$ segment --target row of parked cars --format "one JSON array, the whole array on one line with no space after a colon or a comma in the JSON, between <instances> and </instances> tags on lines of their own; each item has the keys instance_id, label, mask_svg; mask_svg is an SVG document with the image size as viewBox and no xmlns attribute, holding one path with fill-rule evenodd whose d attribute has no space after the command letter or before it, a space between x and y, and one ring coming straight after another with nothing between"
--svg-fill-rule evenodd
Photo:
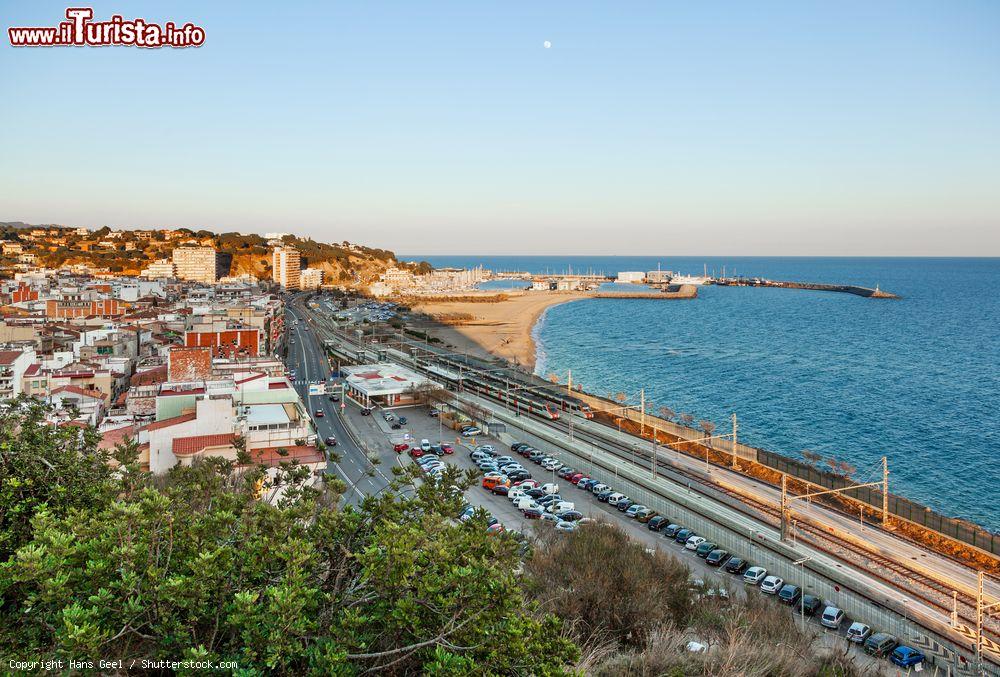
<instances>
[{"instance_id":1,"label":"row of parked cars","mask_svg":"<svg viewBox=\"0 0 1000 677\"><path fill-rule=\"evenodd\" d=\"M539 519L553 522L557 530L565 532L574 531L577 527L577 522L583 519L583 515L575 510L575 505L571 502L563 499L556 483L542 483L532 478L531 473L514 457L500 454L493 445L484 444L476 447L470 454L472 460L483 474L482 486L493 493L506 496L519 509L526 519Z\"/></svg>"},{"instance_id":2,"label":"row of parked cars","mask_svg":"<svg viewBox=\"0 0 1000 677\"><path fill-rule=\"evenodd\" d=\"M785 581L779 576L771 574L762 566L753 566L746 558L732 554L706 538L643 505L638 504L625 495L525 443L514 443L510 451L541 465L582 490L590 492L598 500L616 508L627 516L645 524L650 531L658 532L705 561L709 565L741 577L744 584L759 587L761 593L775 596L797 613L814 616L821 611L819 621L824 627L839 630L846 618L844 610L826 603L818 597L803 593L801 587ZM887 633L874 633L871 627L861 622L852 622L846 634L848 640L861 645L867 654L879 657L888 657L891 662L902 667L910 667L923 662L926 657L918 650L901 644L897 638ZM717 591L722 597L727 595L726 590Z\"/></svg>"}]
</instances>

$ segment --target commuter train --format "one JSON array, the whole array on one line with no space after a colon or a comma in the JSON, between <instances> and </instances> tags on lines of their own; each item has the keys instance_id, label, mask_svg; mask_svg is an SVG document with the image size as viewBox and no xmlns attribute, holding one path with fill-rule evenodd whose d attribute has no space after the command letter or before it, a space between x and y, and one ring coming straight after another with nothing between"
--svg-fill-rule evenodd
<instances>
[{"instance_id":1,"label":"commuter train","mask_svg":"<svg viewBox=\"0 0 1000 677\"><path fill-rule=\"evenodd\" d=\"M527 389L517 389L517 384L512 382L512 388L508 391L505 380L497 383L497 379L485 379L481 373L477 372L458 374L435 365L424 365L424 369L447 383L454 388L476 393L504 404L517 413L528 413L552 420L560 419L560 410L555 404L540 399Z\"/></svg>"}]
</instances>

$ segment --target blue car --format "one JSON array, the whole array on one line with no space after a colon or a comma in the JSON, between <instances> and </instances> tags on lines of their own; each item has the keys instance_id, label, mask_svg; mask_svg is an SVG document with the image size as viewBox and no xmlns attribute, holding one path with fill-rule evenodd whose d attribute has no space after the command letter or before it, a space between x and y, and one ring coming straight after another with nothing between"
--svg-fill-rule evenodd
<instances>
[{"instance_id":1,"label":"blue car","mask_svg":"<svg viewBox=\"0 0 1000 677\"><path fill-rule=\"evenodd\" d=\"M900 645L890 655L890 661L894 664L901 667L910 667L922 662L925 660L925 656L919 651L910 647Z\"/></svg>"}]
</instances>

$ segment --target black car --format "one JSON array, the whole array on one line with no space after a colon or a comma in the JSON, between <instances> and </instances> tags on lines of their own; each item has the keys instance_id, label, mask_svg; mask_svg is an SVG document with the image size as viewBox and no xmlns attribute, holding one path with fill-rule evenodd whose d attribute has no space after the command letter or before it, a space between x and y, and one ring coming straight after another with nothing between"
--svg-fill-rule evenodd
<instances>
[{"instance_id":1,"label":"black car","mask_svg":"<svg viewBox=\"0 0 1000 677\"><path fill-rule=\"evenodd\" d=\"M715 549L706 556L706 564L713 566L722 566L726 564L731 557L731 554L724 550L720 549Z\"/></svg>"},{"instance_id":2,"label":"black car","mask_svg":"<svg viewBox=\"0 0 1000 677\"><path fill-rule=\"evenodd\" d=\"M510 480L515 482L531 478L531 475L525 470L516 470L506 474Z\"/></svg>"},{"instance_id":3,"label":"black car","mask_svg":"<svg viewBox=\"0 0 1000 677\"><path fill-rule=\"evenodd\" d=\"M510 445L510 450L517 453L521 452L523 449L529 446L528 444L522 442L518 442Z\"/></svg>"},{"instance_id":4,"label":"black car","mask_svg":"<svg viewBox=\"0 0 1000 677\"><path fill-rule=\"evenodd\" d=\"M407 419L405 416L401 416L398 418L398 422L402 425L406 425L407 423Z\"/></svg>"},{"instance_id":5,"label":"black car","mask_svg":"<svg viewBox=\"0 0 1000 677\"><path fill-rule=\"evenodd\" d=\"M696 534L693 530L686 528L681 528L675 535L674 539L676 543L684 544L692 536Z\"/></svg>"},{"instance_id":6,"label":"black car","mask_svg":"<svg viewBox=\"0 0 1000 677\"><path fill-rule=\"evenodd\" d=\"M575 521L583 519L584 515L579 512L574 510L570 510L562 513L558 516L564 521Z\"/></svg>"},{"instance_id":7,"label":"black car","mask_svg":"<svg viewBox=\"0 0 1000 677\"><path fill-rule=\"evenodd\" d=\"M619 501L616 506L617 510L621 512L624 512L635 503L630 499L626 498Z\"/></svg>"},{"instance_id":8,"label":"black car","mask_svg":"<svg viewBox=\"0 0 1000 677\"><path fill-rule=\"evenodd\" d=\"M675 524L669 524L660 530L665 537L672 539L676 537L678 532L683 528L681 525Z\"/></svg>"},{"instance_id":9,"label":"black car","mask_svg":"<svg viewBox=\"0 0 1000 677\"><path fill-rule=\"evenodd\" d=\"M330 402L339 402L340 398L339 395L330 395L328 399L329 399Z\"/></svg>"},{"instance_id":10,"label":"black car","mask_svg":"<svg viewBox=\"0 0 1000 677\"><path fill-rule=\"evenodd\" d=\"M528 458L532 452L537 451L532 447L527 445L520 449L517 453L523 457Z\"/></svg>"},{"instance_id":11,"label":"black car","mask_svg":"<svg viewBox=\"0 0 1000 677\"><path fill-rule=\"evenodd\" d=\"M732 557L725 565L724 569L729 573L741 575L749 568L749 563L744 559L737 557Z\"/></svg>"},{"instance_id":12,"label":"black car","mask_svg":"<svg viewBox=\"0 0 1000 677\"><path fill-rule=\"evenodd\" d=\"M496 484L491 490L493 494L498 495L502 495L506 496L508 494L510 487L504 484Z\"/></svg>"},{"instance_id":13,"label":"black car","mask_svg":"<svg viewBox=\"0 0 1000 677\"><path fill-rule=\"evenodd\" d=\"M537 499L545 496L547 494L540 488L534 488L525 492L525 496L526 495L532 498Z\"/></svg>"},{"instance_id":14,"label":"black car","mask_svg":"<svg viewBox=\"0 0 1000 677\"><path fill-rule=\"evenodd\" d=\"M793 606L795 613L800 613L804 612L807 616L814 616L819 609L822 608L823 603L821 599L815 596L807 594L807 595L802 596L799 603Z\"/></svg>"},{"instance_id":15,"label":"black car","mask_svg":"<svg viewBox=\"0 0 1000 677\"><path fill-rule=\"evenodd\" d=\"M360 412L362 416L369 416L372 414L372 410L368 408L361 408Z\"/></svg>"},{"instance_id":16,"label":"black car","mask_svg":"<svg viewBox=\"0 0 1000 677\"><path fill-rule=\"evenodd\" d=\"M801 597L801 590L799 587L792 584L786 584L779 590L778 597L780 601L786 604L791 605L798 603Z\"/></svg>"},{"instance_id":17,"label":"black car","mask_svg":"<svg viewBox=\"0 0 1000 677\"><path fill-rule=\"evenodd\" d=\"M390 426L392 430L397 430L401 429L401 424L397 421L393 421Z\"/></svg>"},{"instance_id":18,"label":"black car","mask_svg":"<svg viewBox=\"0 0 1000 677\"><path fill-rule=\"evenodd\" d=\"M596 494L597 499L601 502L606 503L611 495L615 492L609 488Z\"/></svg>"},{"instance_id":19,"label":"black car","mask_svg":"<svg viewBox=\"0 0 1000 677\"><path fill-rule=\"evenodd\" d=\"M337 442L336 438L332 436L328 436L325 441L326 445L329 446L336 446Z\"/></svg>"},{"instance_id":20,"label":"black car","mask_svg":"<svg viewBox=\"0 0 1000 677\"><path fill-rule=\"evenodd\" d=\"M652 531L658 531L665 527L669 525L669 520L664 516L656 516L647 521L647 528Z\"/></svg>"}]
</instances>

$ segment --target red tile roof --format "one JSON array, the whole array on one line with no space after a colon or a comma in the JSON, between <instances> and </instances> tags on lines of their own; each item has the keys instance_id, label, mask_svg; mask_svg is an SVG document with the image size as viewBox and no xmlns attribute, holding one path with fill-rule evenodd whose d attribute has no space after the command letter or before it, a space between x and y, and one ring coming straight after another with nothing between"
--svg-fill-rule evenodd
<instances>
[{"instance_id":1,"label":"red tile roof","mask_svg":"<svg viewBox=\"0 0 1000 677\"><path fill-rule=\"evenodd\" d=\"M148 424L145 429L146 431L162 429L186 422L192 421L196 419L196 413L188 413Z\"/></svg>"},{"instance_id":2,"label":"red tile roof","mask_svg":"<svg viewBox=\"0 0 1000 677\"><path fill-rule=\"evenodd\" d=\"M11 365L22 353L22 351L0 351L0 365Z\"/></svg>"},{"instance_id":3,"label":"red tile roof","mask_svg":"<svg viewBox=\"0 0 1000 677\"><path fill-rule=\"evenodd\" d=\"M52 396L63 392L67 392L100 400L105 400L107 396L103 393L99 391L86 389L79 386L71 385L66 385L52 390Z\"/></svg>"},{"instance_id":4,"label":"red tile roof","mask_svg":"<svg viewBox=\"0 0 1000 677\"><path fill-rule=\"evenodd\" d=\"M226 433L175 438L172 447L173 453L178 456L182 456L191 455L200 452L209 447L231 446L234 438L234 433Z\"/></svg>"},{"instance_id":5,"label":"red tile roof","mask_svg":"<svg viewBox=\"0 0 1000 677\"><path fill-rule=\"evenodd\" d=\"M41 369L41 365L37 363L33 363L25 370L24 376L27 377L34 376L39 373Z\"/></svg>"}]
</instances>

